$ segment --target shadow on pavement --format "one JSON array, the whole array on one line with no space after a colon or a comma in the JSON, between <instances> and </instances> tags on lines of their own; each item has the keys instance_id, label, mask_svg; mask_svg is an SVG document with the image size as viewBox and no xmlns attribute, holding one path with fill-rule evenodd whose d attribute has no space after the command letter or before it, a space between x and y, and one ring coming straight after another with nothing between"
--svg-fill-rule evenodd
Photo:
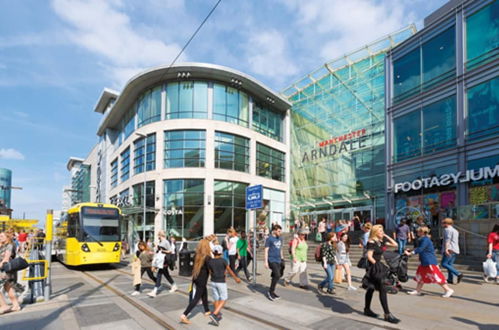
<instances>
[{"instance_id":1,"label":"shadow on pavement","mask_svg":"<svg viewBox=\"0 0 499 330\"><path fill-rule=\"evenodd\" d=\"M459 317L452 317L452 319L466 324L471 325L478 327L478 329L483 330L495 330L499 328L499 325L497 324L484 324L471 320L466 319Z\"/></svg>"},{"instance_id":2,"label":"shadow on pavement","mask_svg":"<svg viewBox=\"0 0 499 330\"><path fill-rule=\"evenodd\" d=\"M351 306L339 300L339 298L338 298L333 295L328 295L317 293L317 295L318 301L322 303L324 307L329 308L331 308L332 311L336 313L345 314L350 314L356 312L358 312L351 307Z\"/></svg>"}]
</instances>

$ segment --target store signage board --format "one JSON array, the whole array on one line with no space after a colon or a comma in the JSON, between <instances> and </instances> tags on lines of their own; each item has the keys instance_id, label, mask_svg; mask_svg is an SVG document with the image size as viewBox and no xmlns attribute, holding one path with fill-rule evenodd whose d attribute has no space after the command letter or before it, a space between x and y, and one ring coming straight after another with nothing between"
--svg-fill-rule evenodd
<instances>
[{"instance_id":1,"label":"store signage board","mask_svg":"<svg viewBox=\"0 0 499 330\"><path fill-rule=\"evenodd\" d=\"M246 208L247 210L254 209L259 209L263 207L263 186L261 185L257 185L253 186L250 186L246 188Z\"/></svg>"},{"instance_id":2,"label":"store signage board","mask_svg":"<svg viewBox=\"0 0 499 330\"><path fill-rule=\"evenodd\" d=\"M411 182L402 182L394 184L394 193L403 192L407 192L411 190L428 189L437 186L446 186L452 184L464 183L468 182L492 179L499 176L499 165L497 165L493 168L489 167L485 167L474 170L472 169L462 172L444 174L438 177L436 176L417 179Z\"/></svg>"},{"instance_id":3,"label":"store signage board","mask_svg":"<svg viewBox=\"0 0 499 330\"><path fill-rule=\"evenodd\" d=\"M331 157L345 153L349 153L357 150L366 148L367 131L365 128L339 136L334 137L330 139L319 142L316 148L304 152L302 156L302 163L310 161L316 161L323 158Z\"/></svg>"}]
</instances>

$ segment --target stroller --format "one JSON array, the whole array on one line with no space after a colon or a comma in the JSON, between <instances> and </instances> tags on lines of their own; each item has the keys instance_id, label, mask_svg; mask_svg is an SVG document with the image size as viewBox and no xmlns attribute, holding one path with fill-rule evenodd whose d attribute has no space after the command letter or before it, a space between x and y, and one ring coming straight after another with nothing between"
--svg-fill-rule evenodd
<instances>
[{"instance_id":1,"label":"stroller","mask_svg":"<svg viewBox=\"0 0 499 330\"><path fill-rule=\"evenodd\" d=\"M397 286L398 281L404 283L408 281L408 274L407 276L408 268L408 256L404 255L400 255L396 252L390 251L385 251L384 258L387 264L389 269L385 283L388 293L393 294L397 294L399 290Z\"/></svg>"}]
</instances>

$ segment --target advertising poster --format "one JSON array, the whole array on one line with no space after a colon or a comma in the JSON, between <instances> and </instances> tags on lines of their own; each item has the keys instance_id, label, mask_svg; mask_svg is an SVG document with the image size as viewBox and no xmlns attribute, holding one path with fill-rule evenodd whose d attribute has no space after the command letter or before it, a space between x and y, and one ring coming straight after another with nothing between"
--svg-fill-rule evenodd
<instances>
[{"instance_id":1,"label":"advertising poster","mask_svg":"<svg viewBox=\"0 0 499 330\"><path fill-rule=\"evenodd\" d=\"M425 213L429 213L432 216L437 216L439 211L439 194L429 194L424 196L424 203Z\"/></svg>"},{"instance_id":2,"label":"advertising poster","mask_svg":"<svg viewBox=\"0 0 499 330\"><path fill-rule=\"evenodd\" d=\"M417 208L421 208L422 204L422 198L423 197L419 196L408 197L408 206Z\"/></svg>"},{"instance_id":3,"label":"advertising poster","mask_svg":"<svg viewBox=\"0 0 499 330\"><path fill-rule=\"evenodd\" d=\"M445 209L449 208L453 208L455 205L456 195L454 191L450 191L452 192L444 192L440 194L440 206Z\"/></svg>"},{"instance_id":4,"label":"advertising poster","mask_svg":"<svg viewBox=\"0 0 499 330\"><path fill-rule=\"evenodd\" d=\"M481 186L477 187L474 187L470 188L469 192L470 196L470 204L475 205L484 203L488 201L489 194L488 191L488 186Z\"/></svg>"}]
</instances>

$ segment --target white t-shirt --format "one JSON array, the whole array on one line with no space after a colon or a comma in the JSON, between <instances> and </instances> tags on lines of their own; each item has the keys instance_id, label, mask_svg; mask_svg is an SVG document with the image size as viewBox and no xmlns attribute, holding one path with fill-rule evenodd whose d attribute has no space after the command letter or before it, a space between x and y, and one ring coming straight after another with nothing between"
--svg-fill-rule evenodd
<instances>
[{"instance_id":1,"label":"white t-shirt","mask_svg":"<svg viewBox=\"0 0 499 330\"><path fill-rule=\"evenodd\" d=\"M237 237L231 237L229 240L229 255L236 255L237 253L237 243L239 239L239 237L235 236Z\"/></svg>"}]
</instances>

